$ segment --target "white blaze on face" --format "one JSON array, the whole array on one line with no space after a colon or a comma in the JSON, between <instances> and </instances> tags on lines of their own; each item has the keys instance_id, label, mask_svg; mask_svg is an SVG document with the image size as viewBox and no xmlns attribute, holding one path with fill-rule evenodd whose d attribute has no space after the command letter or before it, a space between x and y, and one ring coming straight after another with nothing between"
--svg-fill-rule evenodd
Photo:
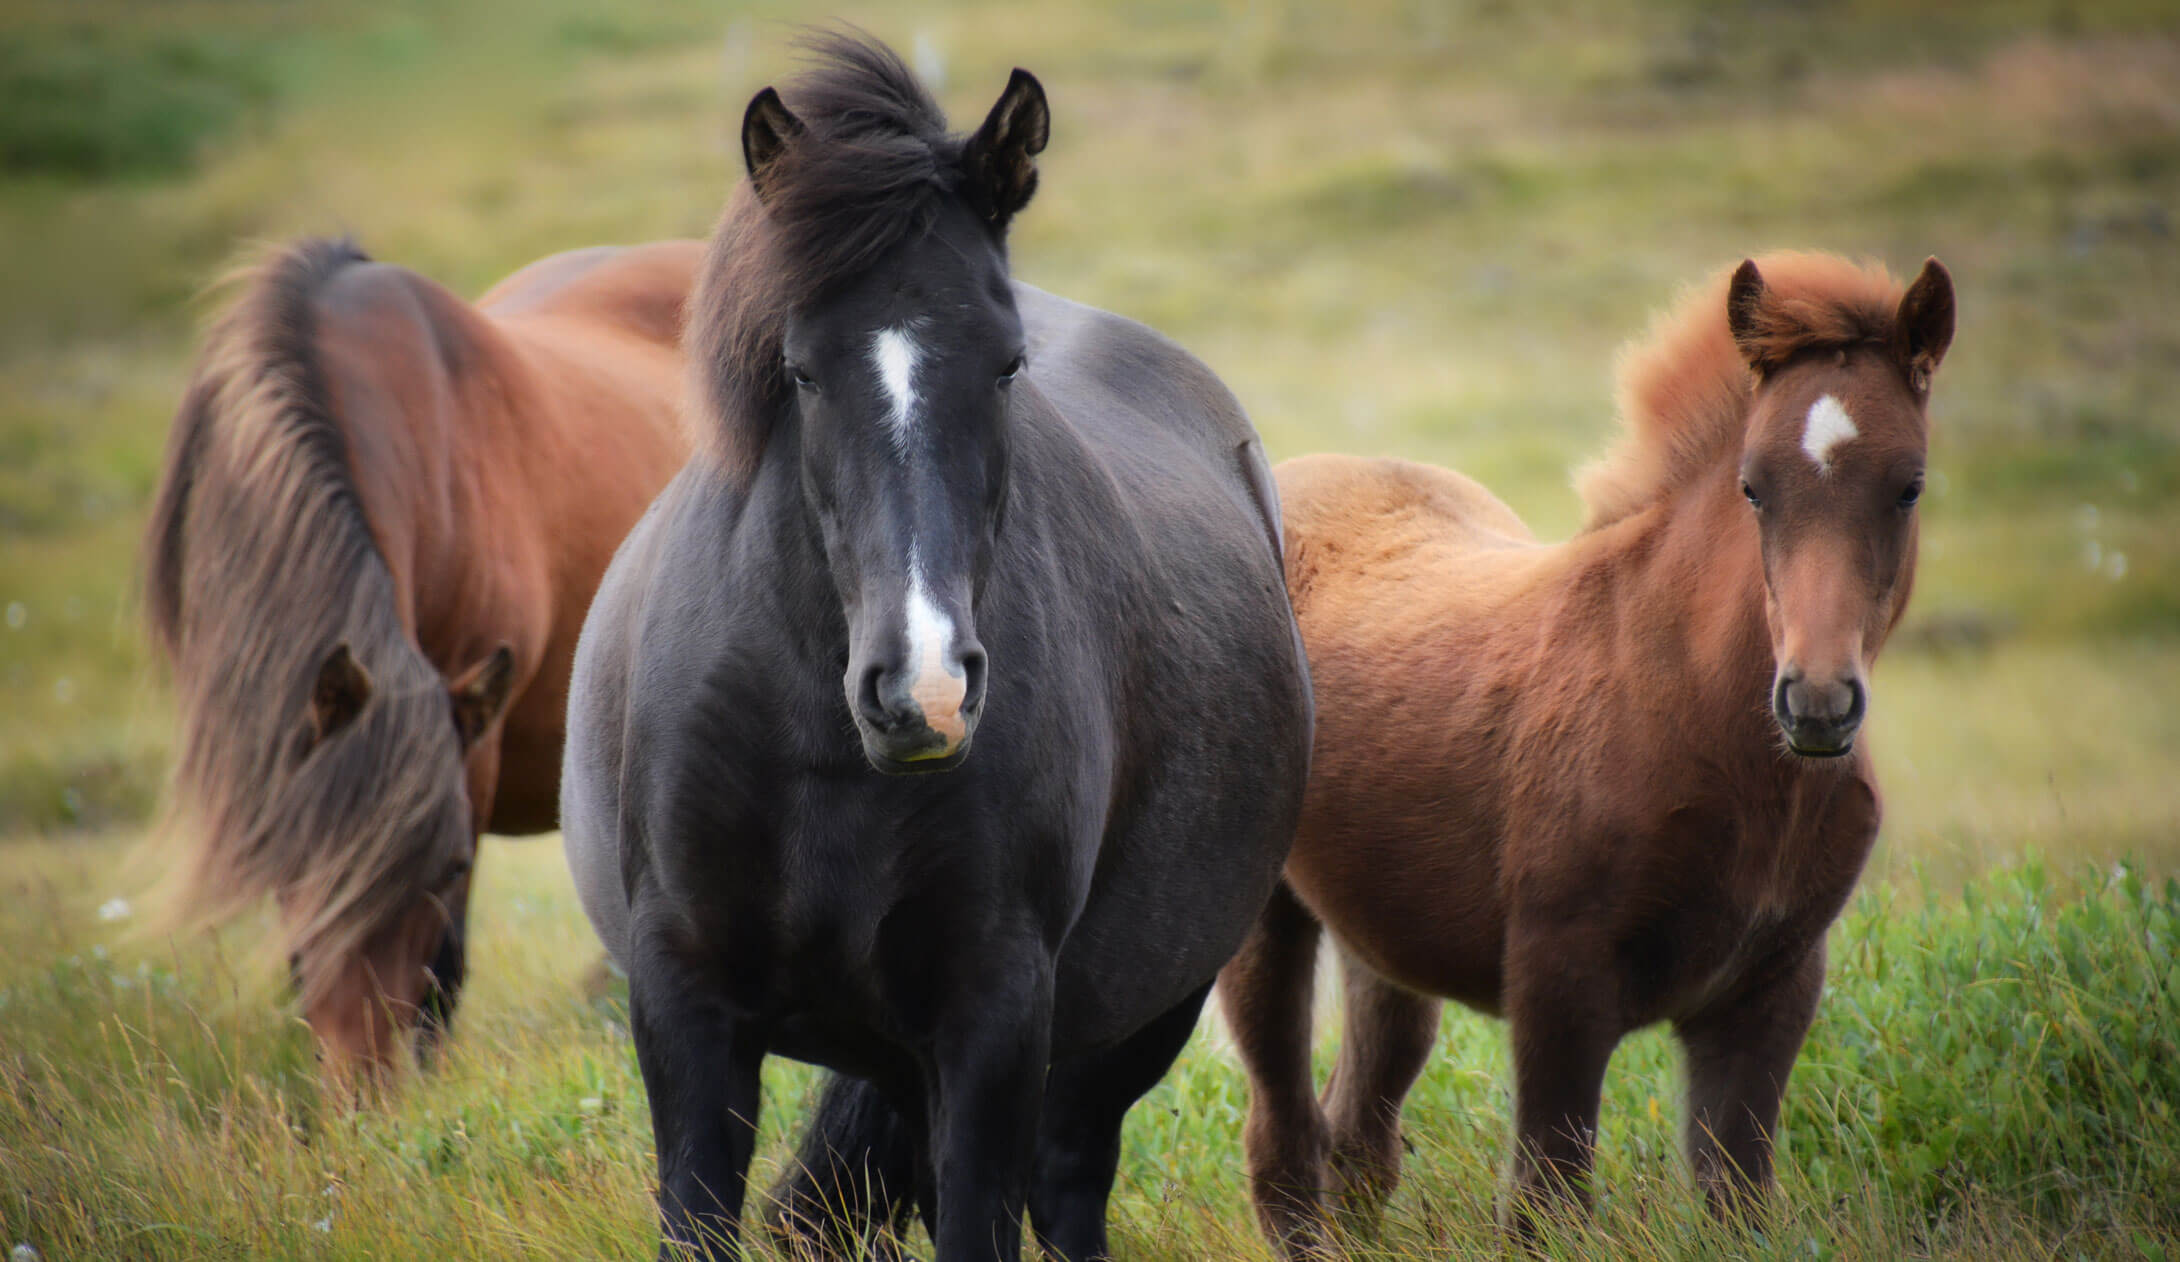
<instances>
[{"instance_id":1,"label":"white blaze on face","mask_svg":"<svg viewBox=\"0 0 2180 1262\"><path fill-rule=\"evenodd\" d=\"M910 673L909 692L921 710L927 726L947 740L946 747L932 752L935 757L950 752L967 735L961 709L966 696L966 673L951 668L947 655L955 632L950 618L931 598L924 581L919 549L912 543L910 550L908 594L906 600L907 668Z\"/></svg>"},{"instance_id":2,"label":"white blaze on face","mask_svg":"<svg viewBox=\"0 0 2180 1262\"><path fill-rule=\"evenodd\" d=\"M1812 405L1806 418L1802 449L1816 465L1821 475L1830 473L1833 454L1837 447L1858 437L1859 431L1846 409L1833 395L1825 394Z\"/></svg>"},{"instance_id":3,"label":"white blaze on face","mask_svg":"<svg viewBox=\"0 0 2180 1262\"><path fill-rule=\"evenodd\" d=\"M909 546L908 579L904 613L909 694L920 708L926 725L945 739L947 745L928 754L936 758L952 751L967 734L961 709L966 697L966 673L952 668L948 659L955 632L951 619L932 598L926 584L918 544L912 539ZM913 452L919 419L915 376L923 355L906 327L881 329L871 340L871 362L888 406L886 421L896 453L905 459Z\"/></svg>"},{"instance_id":4,"label":"white blaze on face","mask_svg":"<svg viewBox=\"0 0 2180 1262\"><path fill-rule=\"evenodd\" d=\"M889 405L887 421L896 451L904 456L908 453L916 429L918 397L915 388L915 373L922 354L905 327L883 329L873 337L870 358Z\"/></svg>"}]
</instances>

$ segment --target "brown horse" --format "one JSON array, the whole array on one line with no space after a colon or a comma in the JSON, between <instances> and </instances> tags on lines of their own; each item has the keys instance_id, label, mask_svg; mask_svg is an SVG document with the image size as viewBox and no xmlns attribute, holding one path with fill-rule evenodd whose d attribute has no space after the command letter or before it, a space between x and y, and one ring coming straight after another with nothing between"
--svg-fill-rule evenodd
<instances>
[{"instance_id":1,"label":"brown horse","mask_svg":"<svg viewBox=\"0 0 2180 1262\"><path fill-rule=\"evenodd\" d=\"M1312 664L1319 717L1304 816L1281 889L1221 982L1224 1007L1254 1085L1245 1143L1262 1226L1290 1256L1321 1243L1320 1199L1328 1188L1367 1220L1398 1181L1401 1103L1430 1054L1443 995L1511 1021L1517 1130L1508 1227L1528 1232L1533 1209L1563 1197L1584 1204L1606 1062L1623 1035L1669 1020L1688 1058L1687 1148L1712 1208L1725 1213L1768 1187L1781 1094L1813 1014L1824 970L1824 934L1854 885L1878 829L1879 799L1871 763L1854 738L1866 708L1868 666L1906 606L1913 574L1929 383L1955 325L1951 279L1933 259L1905 294L1886 274L1825 256L1788 254L1742 264L1664 319L1621 371L1622 445L1581 479L1590 520L1568 543L1539 545L1507 506L1458 473L1398 462L1312 456L1281 467L1289 585ZM1345 1040L1321 1104L1310 1085L1311 977L1321 928L1329 927L1345 958Z\"/></svg>"},{"instance_id":2,"label":"brown horse","mask_svg":"<svg viewBox=\"0 0 2180 1262\"><path fill-rule=\"evenodd\" d=\"M282 249L241 276L242 298L212 331L174 424L146 540L147 606L153 636L172 664L180 716L171 833L183 848L181 909L207 919L273 894L303 1010L338 1077L377 1076L401 1059L411 1030L442 1031L463 980L465 915L478 834L555 828L565 705L574 643L600 576L619 542L690 449L679 419L682 308L702 252L695 241L577 251L544 259L505 279L473 307L413 272L372 261L345 241L307 240Z\"/></svg>"}]
</instances>

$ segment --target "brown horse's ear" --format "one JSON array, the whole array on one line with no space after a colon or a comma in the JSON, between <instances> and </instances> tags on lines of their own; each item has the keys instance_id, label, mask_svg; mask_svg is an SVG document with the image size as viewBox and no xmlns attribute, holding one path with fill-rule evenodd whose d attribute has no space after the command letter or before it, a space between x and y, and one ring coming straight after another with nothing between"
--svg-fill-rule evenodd
<instances>
[{"instance_id":1,"label":"brown horse's ear","mask_svg":"<svg viewBox=\"0 0 2180 1262\"><path fill-rule=\"evenodd\" d=\"M1896 318L1899 353L1912 388L1919 394L1928 390L1933 372L1948 351L1955 329L1955 294L1949 271L1933 256L1903 296Z\"/></svg>"},{"instance_id":2,"label":"brown horse's ear","mask_svg":"<svg viewBox=\"0 0 2180 1262\"><path fill-rule=\"evenodd\" d=\"M336 644L322 663L314 683L308 711L308 746L314 746L353 722L368 701L372 690L371 678L354 656L347 641Z\"/></svg>"},{"instance_id":3,"label":"brown horse's ear","mask_svg":"<svg viewBox=\"0 0 2180 1262\"><path fill-rule=\"evenodd\" d=\"M1732 335L1744 358L1754 370L1761 373L1771 366L1762 311L1765 284L1753 259L1745 259L1732 275L1727 296L1727 318Z\"/></svg>"},{"instance_id":4,"label":"brown horse's ear","mask_svg":"<svg viewBox=\"0 0 2180 1262\"><path fill-rule=\"evenodd\" d=\"M745 162L753 188L761 202L767 200L771 190L768 182L778 161L793 141L805 132L805 124L785 106L775 88L767 86L752 99L745 112L741 136Z\"/></svg>"},{"instance_id":5,"label":"brown horse's ear","mask_svg":"<svg viewBox=\"0 0 2180 1262\"><path fill-rule=\"evenodd\" d=\"M510 645L502 643L485 659L448 684L453 717L462 748L466 750L476 743L503 711L510 697L513 674L513 659Z\"/></svg>"},{"instance_id":6,"label":"brown horse's ear","mask_svg":"<svg viewBox=\"0 0 2180 1262\"><path fill-rule=\"evenodd\" d=\"M1016 67L999 100L964 148L962 161L967 177L967 191L995 230L1004 231L1011 218L1027 204L1039 183L1034 158L1048 145L1050 121L1049 109L1042 85L1027 71Z\"/></svg>"}]
</instances>

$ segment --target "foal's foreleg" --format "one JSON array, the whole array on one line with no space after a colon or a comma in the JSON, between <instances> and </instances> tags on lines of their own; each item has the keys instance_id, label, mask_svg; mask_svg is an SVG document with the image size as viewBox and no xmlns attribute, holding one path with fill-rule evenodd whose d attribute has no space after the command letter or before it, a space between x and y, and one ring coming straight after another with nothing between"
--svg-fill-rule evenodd
<instances>
[{"instance_id":1,"label":"foal's foreleg","mask_svg":"<svg viewBox=\"0 0 2180 1262\"><path fill-rule=\"evenodd\" d=\"M1284 1258L1293 1259L1320 1253L1325 1247L1322 1201L1328 1141L1327 1125L1313 1087L1311 1054L1314 971L1321 926L1284 883L1278 886L1236 956L1220 974L1218 986L1224 1015L1252 1085L1244 1142L1254 1201L1262 1230Z\"/></svg>"},{"instance_id":2,"label":"foal's foreleg","mask_svg":"<svg viewBox=\"0 0 2180 1262\"><path fill-rule=\"evenodd\" d=\"M1774 1140L1784 1088L1816 1010L1826 966L1822 939L1811 950L1786 964L1778 973L1736 998L1675 1026L1686 1053L1689 1091L1686 1143L1695 1175L1713 1213L1723 1218L1746 1211L1769 1189L1773 1180Z\"/></svg>"},{"instance_id":3,"label":"foal's foreleg","mask_svg":"<svg viewBox=\"0 0 2180 1262\"><path fill-rule=\"evenodd\" d=\"M1559 933L1542 933L1523 943L1517 928L1517 943L1509 952L1505 986L1506 1010L1511 1026L1515 1080L1515 1148L1509 1198L1502 1211L1502 1227L1523 1240L1534 1239L1538 1214L1559 1205L1587 1210L1603 1079L1610 1057L1623 1030L1616 1007L1617 979L1583 944Z\"/></svg>"},{"instance_id":4,"label":"foal's foreleg","mask_svg":"<svg viewBox=\"0 0 2180 1262\"><path fill-rule=\"evenodd\" d=\"M1341 1210L1367 1223L1375 1219L1398 1184L1403 1153L1400 1122L1403 1101L1429 1059L1436 1040L1442 1000L1410 991L1384 978L1343 952L1343 986L1346 1017L1339 1058L1325 1093L1325 1109L1331 1126L1331 1175Z\"/></svg>"},{"instance_id":5,"label":"foal's foreleg","mask_svg":"<svg viewBox=\"0 0 2180 1262\"><path fill-rule=\"evenodd\" d=\"M739 1222L748 1165L753 1154L763 1049L759 1033L750 1023L737 1019L665 950L639 948L630 971L630 1027L651 1110L658 1164L662 1259L739 1255Z\"/></svg>"},{"instance_id":6,"label":"foal's foreleg","mask_svg":"<svg viewBox=\"0 0 2180 1262\"><path fill-rule=\"evenodd\" d=\"M1033 1164L1049 1053L1053 986L1050 961L1036 948L1006 952L980 952L981 982L955 996L933 1048L929 1138L937 1208L935 1240L937 1262L1018 1262L1029 1175Z\"/></svg>"}]
</instances>

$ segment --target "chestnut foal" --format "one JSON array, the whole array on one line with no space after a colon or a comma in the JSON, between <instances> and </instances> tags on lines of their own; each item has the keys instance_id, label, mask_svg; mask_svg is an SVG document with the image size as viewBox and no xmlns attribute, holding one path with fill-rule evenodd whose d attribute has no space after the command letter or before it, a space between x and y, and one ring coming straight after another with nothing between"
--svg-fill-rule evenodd
<instances>
[{"instance_id":1,"label":"chestnut foal","mask_svg":"<svg viewBox=\"0 0 2180 1262\"><path fill-rule=\"evenodd\" d=\"M1781 1096L1822 988L1825 933L1856 882L1879 826L1878 784L1857 730L1868 708L1867 668L1905 608L1913 576L1930 378L1953 336L1955 299L1947 272L1933 259L1905 292L1881 270L1794 253L1741 264L1666 317L1621 372L1622 445L1580 480L1590 520L1570 542L1544 546L1483 487L1451 471L1399 462L1318 455L1280 467L1288 582L1313 667L1318 723L1304 814L1282 887L1221 981L1222 1002L1254 1086L1245 1143L1262 1227L1289 1257L1319 1248L1326 1190L1368 1217L1398 1182L1401 1104L1432 1050L1443 996L1511 1021L1517 1132L1507 1226L1527 1235L1532 1209L1560 1199L1585 1204L1603 1076L1615 1044L1637 1027L1670 1020L1687 1056L1689 1154L1711 1207L1724 1214L1769 1186ZM1310 1084L1311 974L1324 927L1344 956L1346 1036L1321 1102Z\"/></svg>"}]
</instances>

